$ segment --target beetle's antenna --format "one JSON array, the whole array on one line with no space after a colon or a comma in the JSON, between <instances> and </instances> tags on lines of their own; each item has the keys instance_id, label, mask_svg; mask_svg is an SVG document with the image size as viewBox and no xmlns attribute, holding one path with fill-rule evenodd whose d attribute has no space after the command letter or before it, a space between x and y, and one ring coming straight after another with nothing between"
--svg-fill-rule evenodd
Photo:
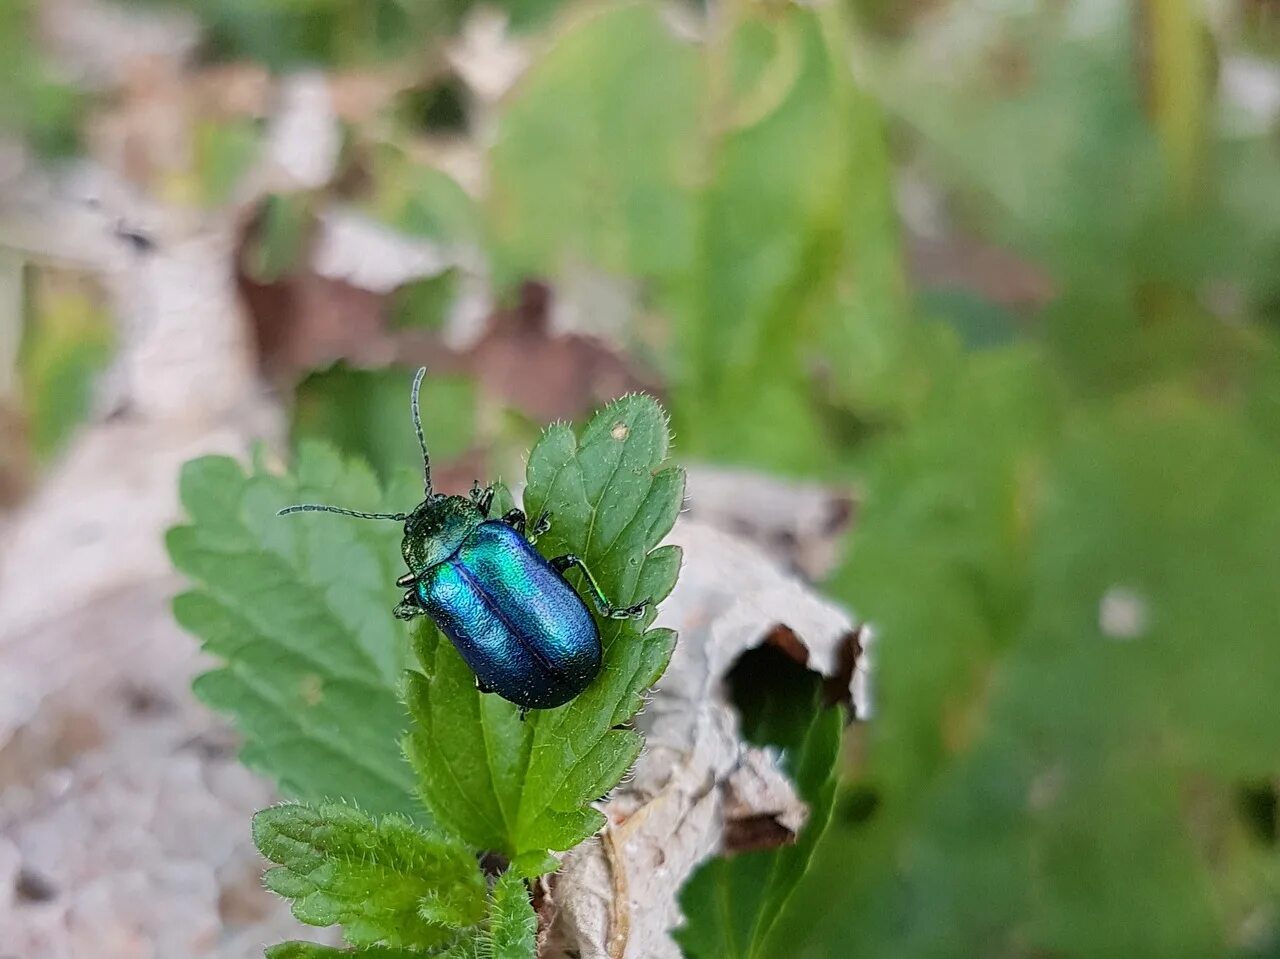
<instances>
[{"instance_id":1,"label":"beetle's antenna","mask_svg":"<svg viewBox=\"0 0 1280 959\"><path fill-rule=\"evenodd\" d=\"M421 422L419 402L419 396L420 386L426 372L426 367L420 367L416 372L411 391L411 408L413 422L423 456L424 466L424 487L426 495L430 497L432 493L432 485L430 459Z\"/></svg>"},{"instance_id":2,"label":"beetle's antenna","mask_svg":"<svg viewBox=\"0 0 1280 959\"><path fill-rule=\"evenodd\" d=\"M300 504L287 507L278 511L277 516L298 512L329 512L366 519L403 521L408 518L408 514L400 513L367 513L333 506L316 504Z\"/></svg>"}]
</instances>

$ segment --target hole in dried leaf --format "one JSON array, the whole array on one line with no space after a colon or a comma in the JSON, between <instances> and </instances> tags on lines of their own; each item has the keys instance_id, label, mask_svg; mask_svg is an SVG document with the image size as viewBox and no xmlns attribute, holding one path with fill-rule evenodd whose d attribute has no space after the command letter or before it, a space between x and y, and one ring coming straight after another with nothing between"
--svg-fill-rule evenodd
<instances>
[{"instance_id":1,"label":"hole in dried leaf","mask_svg":"<svg viewBox=\"0 0 1280 959\"><path fill-rule=\"evenodd\" d=\"M729 697L740 715L743 738L755 745L785 748L799 746L814 712L821 707L822 676L806 668L809 653L791 629L778 625L767 636L764 644L748 650L740 656L726 675Z\"/></svg>"}]
</instances>

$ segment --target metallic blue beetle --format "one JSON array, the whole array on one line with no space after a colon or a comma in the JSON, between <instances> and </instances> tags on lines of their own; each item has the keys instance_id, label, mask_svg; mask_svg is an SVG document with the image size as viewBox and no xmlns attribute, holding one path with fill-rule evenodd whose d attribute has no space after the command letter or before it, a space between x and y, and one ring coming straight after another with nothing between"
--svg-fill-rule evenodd
<instances>
[{"instance_id":1,"label":"metallic blue beetle","mask_svg":"<svg viewBox=\"0 0 1280 959\"><path fill-rule=\"evenodd\" d=\"M408 590L393 612L404 621L425 613L447 635L475 675L478 689L496 693L526 710L556 707L580 694L601 670L602 650L598 629L586 606L562 574L577 566L601 615L616 620L642 617L649 601L618 609L607 600L588 568L573 554L547 560L532 547L538 536L550 529L550 517L545 511L526 533L526 514L515 508L499 519L489 518L495 488L474 485L468 498L433 492L429 459L419 413L419 388L426 369L418 369L412 386L411 410L424 461L425 499L410 513L367 513L319 504L292 505L278 514L319 510L367 519L404 521L402 551L409 570L396 584Z\"/></svg>"}]
</instances>

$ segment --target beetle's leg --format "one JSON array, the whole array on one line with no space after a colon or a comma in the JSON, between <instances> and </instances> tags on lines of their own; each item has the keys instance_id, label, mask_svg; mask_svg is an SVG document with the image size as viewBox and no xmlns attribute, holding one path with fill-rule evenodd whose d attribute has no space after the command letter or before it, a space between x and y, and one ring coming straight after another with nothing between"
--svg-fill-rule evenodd
<instances>
[{"instance_id":1,"label":"beetle's leg","mask_svg":"<svg viewBox=\"0 0 1280 959\"><path fill-rule=\"evenodd\" d=\"M406 593L401 602L394 608L393 612L396 618L407 621L425 612L417 602L415 594L411 591Z\"/></svg>"},{"instance_id":2,"label":"beetle's leg","mask_svg":"<svg viewBox=\"0 0 1280 959\"><path fill-rule=\"evenodd\" d=\"M514 528L532 544L536 542L539 536L551 528L550 515L545 509L539 514L531 530L527 528L527 515L520 508L514 508L504 515L503 521Z\"/></svg>"},{"instance_id":3,"label":"beetle's leg","mask_svg":"<svg viewBox=\"0 0 1280 959\"><path fill-rule=\"evenodd\" d=\"M475 682L475 686L478 691L483 694L488 694L494 692L493 687L487 685L480 680L477 676Z\"/></svg>"},{"instance_id":4,"label":"beetle's leg","mask_svg":"<svg viewBox=\"0 0 1280 959\"><path fill-rule=\"evenodd\" d=\"M637 604L627 607L615 607L604 595L594 577L580 558L572 554L567 554L550 560L551 564L558 572L562 573L575 566L580 569L589 590L602 616L611 619L635 619L642 616L650 603L647 599Z\"/></svg>"},{"instance_id":5,"label":"beetle's leg","mask_svg":"<svg viewBox=\"0 0 1280 959\"><path fill-rule=\"evenodd\" d=\"M516 508L512 508L502 517L502 521L513 528L522 535L525 535L527 518L523 510Z\"/></svg>"},{"instance_id":6,"label":"beetle's leg","mask_svg":"<svg viewBox=\"0 0 1280 959\"><path fill-rule=\"evenodd\" d=\"M525 722L528 714L530 710L529 707L521 706L518 713L519 719L521 722Z\"/></svg>"},{"instance_id":7,"label":"beetle's leg","mask_svg":"<svg viewBox=\"0 0 1280 959\"><path fill-rule=\"evenodd\" d=\"M530 543L536 543L537 539L543 534L549 531L551 527L551 514L544 508L535 521L532 530L526 535Z\"/></svg>"},{"instance_id":8,"label":"beetle's leg","mask_svg":"<svg viewBox=\"0 0 1280 959\"><path fill-rule=\"evenodd\" d=\"M491 485L487 487L481 487L478 481L474 481L470 491L470 497L484 517L488 517L489 513L495 494L495 487Z\"/></svg>"}]
</instances>

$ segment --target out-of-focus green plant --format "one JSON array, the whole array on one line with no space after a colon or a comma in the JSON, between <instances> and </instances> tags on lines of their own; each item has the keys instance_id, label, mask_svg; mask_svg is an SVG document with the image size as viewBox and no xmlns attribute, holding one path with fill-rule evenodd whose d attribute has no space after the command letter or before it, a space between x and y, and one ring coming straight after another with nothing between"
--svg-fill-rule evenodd
<instances>
[{"instance_id":1,"label":"out-of-focus green plant","mask_svg":"<svg viewBox=\"0 0 1280 959\"><path fill-rule=\"evenodd\" d=\"M419 452L414 433L403 429L405 372L396 369L354 370L340 364L310 376L300 384L296 395L292 429L295 441L327 440L348 456L359 456L372 465L382 478L391 478ZM464 379L432 376L423 382L422 409L442 412L431 418L432 455L439 464L465 453L475 434L475 399L473 385Z\"/></svg>"},{"instance_id":2,"label":"out-of-focus green plant","mask_svg":"<svg viewBox=\"0 0 1280 959\"><path fill-rule=\"evenodd\" d=\"M847 34L837 10L731 3L705 25L709 38L701 50L675 36L652 5L636 4L600 9L569 21L556 46L535 67L504 115L495 155L490 213L500 275L556 274L580 264L651 280L653 301L671 318L674 343L668 371L674 383L676 430L689 453L801 472L832 469L841 433L895 412L915 394L914 384L901 382L911 342L881 116L845 67Z\"/></svg>"},{"instance_id":3,"label":"out-of-focus green plant","mask_svg":"<svg viewBox=\"0 0 1280 959\"><path fill-rule=\"evenodd\" d=\"M967 81L939 83L936 59L909 46L865 71L921 137L923 154L950 178L971 218L1040 261L1059 289L1020 343L955 355L936 367L924 405L874 447L853 549L831 586L876 624L877 717L864 730L866 758L856 769L788 929L809 942L809 955L910 956L1272 955L1280 938L1280 868L1275 841L1280 748L1269 700L1280 678L1280 604L1273 584L1280 575L1280 354L1260 318L1256 262L1274 257L1275 146L1220 139L1203 23L1193 5L1155 0L1133 21L1124 5L1093 8L1103 19L1069 34L1064 12L1001 21L989 60L976 56ZM991 91L992 62L1016 66L1010 91Z\"/></svg>"},{"instance_id":4,"label":"out-of-focus green plant","mask_svg":"<svg viewBox=\"0 0 1280 959\"><path fill-rule=\"evenodd\" d=\"M19 134L40 154L58 155L72 152L78 144L77 124L84 105L84 97L69 84L60 80L39 54L38 48L32 41L32 0L8 0L0 9L0 133Z\"/></svg>"},{"instance_id":5,"label":"out-of-focus green plant","mask_svg":"<svg viewBox=\"0 0 1280 959\"><path fill-rule=\"evenodd\" d=\"M280 70L311 66L352 66L421 55L433 42L453 31L473 5L472 0L215 0L133 0L138 3L190 7L198 16L207 30L206 45L208 57L218 60L252 60ZM506 12L513 26L524 29L537 26L558 6L561 0L502 0L494 5Z\"/></svg>"},{"instance_id":6,"label":"out-of-focus green plant","mask_svg":"<svg viewBox=\"0 0 1280 959\"><path fill-rule=\"evenodd\" d=\"M37 457L46 461L55 455L89 413L94 378L108 363L114 340L114 329L101 300L101 291L86 279L52 271L31 271L25 328L19 358L24 407L31 443Z\"/></svg>"}]
</instances>

